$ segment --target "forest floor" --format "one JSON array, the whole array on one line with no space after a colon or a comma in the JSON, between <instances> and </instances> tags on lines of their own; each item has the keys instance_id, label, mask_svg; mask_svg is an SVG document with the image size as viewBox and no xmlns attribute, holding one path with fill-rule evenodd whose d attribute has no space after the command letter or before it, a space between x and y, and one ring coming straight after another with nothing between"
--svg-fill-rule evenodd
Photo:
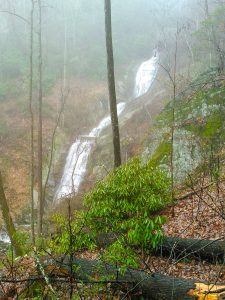
<instances>
[{"instance_id":1,"label":"forest floor","mask_svg":"<svg viewBox=\"0 0 225 300\"><path fill-rule=\"evenodd\" d=\"M167 217L167 223L163 226L164 234L167 236L205 240L218 240L225 241L225 205L224 201L225 197L225 182L223 181L218 184L218 190L214 185L202 190L200 186L195 186L194 190L199 192L194 195L182 200L178 200L175 206L166 209L161 213ZM199 260L193 260L188 257L182 261L182 257L178 259L163 258L154 256L150 257L148 266L153 271L162 273L162 274L185 278L193 278L212 283L221 282L225 282L225 266L220 264L211 264L205 261ZM174 211L174 217L172 216Z\"/></svg>"},{"instance_id":2,"label":"forest floor","mask_svg":"<svg viewBox=\"0 0 225 300\"><path fill-rule=\"evenodd\" d=\"M190 196L182 200L178 200L174 206L164 209L160 214L166 216L167 221L163 228L164 233L166 236L206 240L218 240L225 241L225 206L224 202L225 194L225 181L223 180L218 185L218 187L212 186L201 190L201 186L195 186L191 189L187 190L184 194L191 192L194 190L197 191L195 195ZM146 257L140 267L148 272L159 273L180 278L193 279L215 284L225 282L225 265L217 264L212 264L206 261L193 259L184 254L185 258L181 257L176 259L151 255ZM89 251L79 254L79 257L91 260L99 257L99 252L90 253Z\"/></svg>"},{"instance_id":3,"label":"forest floor","mask_svg":"<svg viewBox=\"0 0 225 300\"><path fill-rule=\"evenodd\" d=\"M225 181L221 180L217 186L211 185L207 188L200 188L205 186L206 182L203 180L201 186L195 186L183 192L184 196L191 192L196 191L194 195L185 198L176 202L174 206L169 207L163 210L161 214L167 217L167 222L163 227L165 235L175 237L199 239L225 240L225 222L224 211ZM174 277L190 279L194 279L198 281L213 284L221 284L225 282L225 268L224 264L212 264L202 260L198 260L187 257L175 259L150 255L143 258L143 262L139 267L149 273L158 273ZM20 260L18 267L18 278L26 280L30 276L38 275L35 261L33 257L26 256ZM76 257L90 260L94 260L101 257L101 251L92 252L88 251L80 253L76 253ZM15 288L15 283L5 283L2 287L7 292ZM22 291L26 286L20 283L17 288L17 292ZM9 271L7 267L3 269L5 275ZM117 296L113 296L109 299L121 299ZM92 299L101 299L98 297L92 297ZM139 253L141 258L142 253Z\"/></svg>"}]
</instances>

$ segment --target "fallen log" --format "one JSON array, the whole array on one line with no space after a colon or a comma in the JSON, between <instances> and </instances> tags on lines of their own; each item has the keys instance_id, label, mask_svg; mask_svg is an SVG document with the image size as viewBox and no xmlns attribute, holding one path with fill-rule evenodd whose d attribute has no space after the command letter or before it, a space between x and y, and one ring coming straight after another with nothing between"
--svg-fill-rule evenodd
<instances>
[{"instance_id":1,"label":"fallen log","mask_svg":"<svg viewBox=\"0 0 225 300\"><path fill-rule=\"evenodd\" d=\"M191 257L200 260L204 260L208 261L212 263L219 263L217 262L223 263L225 258L225 241L215 240L208 240L188 239L184 239L177 237L164 237L161 243L158 248L154 252L154 254L165 256L171 256L172 258L179 259L187 258Z\"/></svg>"},{"instance_id":2,"label":"fallen log","mask_svg":"<svg viewBox=\"0 0 225 300\"><path fill-rule=\"evenodd\" d=\"M68 256L60 260L54 260L51 262L65 274L66 272L70 273L71 270L76 270L73 274L74 278L80 280L84 283L102 283L102 280L107 283L107 278L109 278L108 282L118 289L125 291L126 295L132 299L132 294L138 293L138 299L141 299L141 295L144 299L155 300L165 300L169 299L178 300L203 299L208 300L215 299L225 299L225 286L219 285L199 283L195 280L183 279L166 276L158 273L148 274L146 272L139 270L129 269L124 272L121 272L120 268L110 264L105 263L101 261L92 261L80 259L75 259L71 260ZM47 273L49 266L49 262L45 269ZM52 264L51 266L51 276L52 274Z\"/></svg>"},{"instance_id":3,"label":"fallen log","mask_svg":"<svg viewBox=\"0 0 225 300\"><path fill-rule=\"evenodd\" d=\"M147 273L141 270L129 269L125 271L121 271L120 267L97 260L90 261L90 260L79 259L68 257L44 257L40 258L40 262L43 268L43 274L40 276L33 276L28 274L28 278L16 279L13 277L11 280L4 277L0 278L1 288L4 283L10 283L19 284L32 281L41 281L48 285L51 283L57 296L57 289L60 285L54 286L54 283L68 283L68 284L75 283L79 289L78 283L82 283L81 287L86 284L90 289L93 284L96 291L96 285L100 284L100 288L102 292L102 284L106 284L114 290L123 292L122 299L146 299L153 300L195 300L218 300L225 299L225 285L220 285L204 283L199 282L193 279L185 279L166 276L159 273ZM0 299L8 299L9 296L0 291Z\"/></svg>"},{"instance_id":4,"label":"fallen log","mask_svg":"<svg viewBox=\"0 0 225 300\"><path fill-rule=\"evenodd\" d=\"M164 237L161 242L157 249L153 250L153 255L169 256L174 259L193 258L200 260L205 260L212 263L223 263L225 258L225 241L215 240L207 240L189 239L185 239L177 237ZM114 234L106 234L102 235L97 238L97 243L100 248L104 248L115 242L120 236L119 234Z\"/></svg>"}]
</instances>

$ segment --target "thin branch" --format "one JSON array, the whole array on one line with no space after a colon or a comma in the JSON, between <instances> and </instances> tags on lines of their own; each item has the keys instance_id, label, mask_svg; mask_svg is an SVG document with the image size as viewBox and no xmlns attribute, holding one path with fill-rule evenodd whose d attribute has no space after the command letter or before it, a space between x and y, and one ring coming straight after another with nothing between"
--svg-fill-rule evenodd
<instances>
[{"instance_id":1,"label":"thin branch","mask_svg":"<svg viewBox=\"0 0 225 300\"><path fill-rule=\"evenodd\" d=\"M16 13L5 10L0 10L0 13L5 13L16 17L23 21L29 25L31 25L31 22L22 16Z\"/></svg>"}]
</instances>

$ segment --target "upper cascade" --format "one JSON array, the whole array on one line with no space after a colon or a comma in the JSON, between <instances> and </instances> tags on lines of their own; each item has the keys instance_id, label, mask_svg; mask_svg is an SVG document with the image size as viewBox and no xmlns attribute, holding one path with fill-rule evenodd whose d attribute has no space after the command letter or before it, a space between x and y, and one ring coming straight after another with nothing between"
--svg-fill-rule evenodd
<instances>
[{"instance_id":1,"label":"upper cascade","mask_svg":"<svg viewBox=\"0 0 225 300\"><path fill-rule=\"evenodd\" d=\"M157 74L158 69L159 55L158 51L154 49L153 54L153 56L148 60L143 62L140 66L137 72L136 77L135 86L135 90L134 94L135 98L139 97L143 95L148 91L152 84Z\"/></svg>"}]
</instances>

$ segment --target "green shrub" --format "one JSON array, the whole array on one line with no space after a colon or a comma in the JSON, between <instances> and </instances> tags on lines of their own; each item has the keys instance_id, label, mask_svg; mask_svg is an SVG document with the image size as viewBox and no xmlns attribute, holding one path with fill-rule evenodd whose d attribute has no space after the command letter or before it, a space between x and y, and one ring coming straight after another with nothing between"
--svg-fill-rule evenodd
<instances>
[{"instance_id":1,"label":"green shrub","mask_svg":"<svg viewBox=\"0 0 225 300\"><path fill-rule=\"evenodd\" d=\"M153 169L151 163L143 164L139 158L135 158L119 168L108 176L102 181L98 183L93 191L86 195L85 200L85 205L89 211L88 216L88 220L92 230L96 233L121 232L125 232L128 242L142 247L149 246L155 247L161 235L161 226L163 222L163 218L158 216L152 216L152 214L164 208L170 201L169 191L170 187L170 181L162 171L157 168Z\"/></svg>"},{"instance_id":2,"label":"green shrub","mask_svg":"<svg viewBox=\"0 0 225 300\"><path fill-rule=\"evenodd\" d=\"M161 239L162 235L161 225L165 222L165 218L157 215L157 212L166 206L171 201L170 194L170 181L160 169L151 167L151 163L143 164L140 158L135 158L123 165L110 174L102 181L98 182L95 188L85 196L84 203L87 212L77 212L74 220L71 225L72 231L74 237L73 250L79 250L83 248L94 248L94 242L97 236L104 235L108 233L114 233L118 236L117 240L104 250L103 256L107 261L119 263L126 268L128 266L137 267L138 262L138 258L134 249L141 249L147 251L151 250L157 246ZM68 222L58 217L57 224L61 223L62 232L56 236L55 243L55 248L60 250L69 251L69 245L71 245L71 240L69 232Z\"/></svg>"},{"instance_id":3,"label":"green shrub","mask_svg":"<svg viewBox=\"0 0 225 300\"><path fill-rule=\"evenodd\" d=\"M52 252L59 254L65 253L67 254L72 251L74 252L86 249L95 250L95 243L94 243L90 233L87 232L86 227L86 212L81 211L74 214L74 221L70 222L64 217L62 215L56 214L53 217L53 221L58 226L58 231L51 241L50 239L48 246L52 249Z\"/></svg>"}]
</instances>

